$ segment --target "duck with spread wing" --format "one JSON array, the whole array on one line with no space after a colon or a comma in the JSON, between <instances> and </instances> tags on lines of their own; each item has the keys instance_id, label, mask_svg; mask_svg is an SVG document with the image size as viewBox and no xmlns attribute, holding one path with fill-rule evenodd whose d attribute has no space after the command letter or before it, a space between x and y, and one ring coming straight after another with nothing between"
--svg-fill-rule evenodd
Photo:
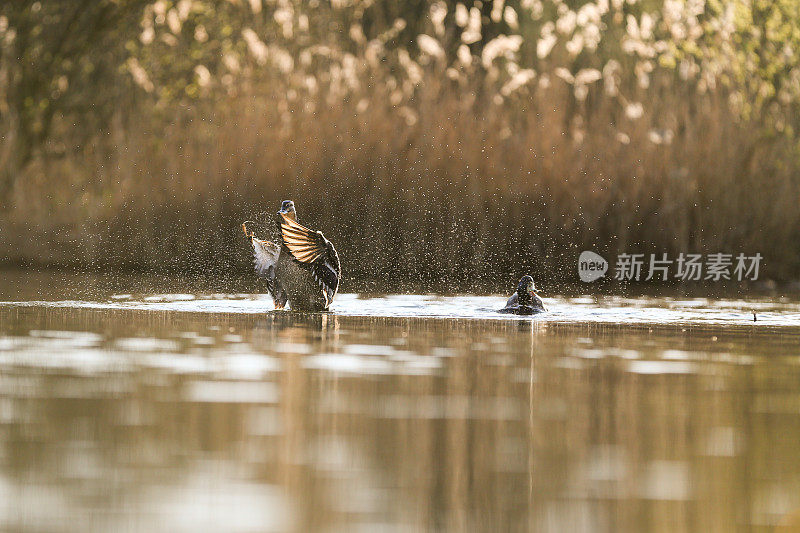
<instances>
[{"instance_id":1,"label":"duck with spread wing","mask_svg":"<svg viewBox=\"0 0 800 533\"><path fill-rule=\"evenodd\" d=\"M277 221L281 236L281 245L258 239L243 223L243 228L253 247L256 272L266 279L268 290L273 299L276 309L282 309L288 303L292 310L303 311L323 311L328 309L338 290L341 274L341 268L338 255L332 243L325 238L322 232L308 229L298 222L294 202L287 200L282 202L281 209L277 214Z\"/></svg>"}]
</instances>

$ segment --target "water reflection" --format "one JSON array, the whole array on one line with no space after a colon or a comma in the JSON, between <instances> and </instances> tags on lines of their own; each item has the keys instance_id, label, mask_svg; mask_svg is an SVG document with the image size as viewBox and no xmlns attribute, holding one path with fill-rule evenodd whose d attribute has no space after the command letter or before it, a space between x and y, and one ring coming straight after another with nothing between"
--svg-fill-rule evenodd
<instances>
[{"instance_id":1,"label":"water reflection","mask_svg":"<svg viewBox=\"0 0 800 533\"><path fill-rule=\"evenodd\" d=\"M282 313L257 315L31 307L0 307L0 530L286 531L427 530L645 531L772 530L800 515L800 410L798 330L703 327L635 327L417 318L368 318Z\"/></svg>"}]
</instances>

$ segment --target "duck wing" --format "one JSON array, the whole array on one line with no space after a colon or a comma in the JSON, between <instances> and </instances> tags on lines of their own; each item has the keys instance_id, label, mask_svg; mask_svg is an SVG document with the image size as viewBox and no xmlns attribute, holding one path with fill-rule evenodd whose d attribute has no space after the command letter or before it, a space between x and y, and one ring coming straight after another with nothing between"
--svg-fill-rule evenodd
<instances>
[{"instance_id":1,"label":"duck wing","mask_svg":"<svg viewBox=\"0 0 800 533\"><path fill-rule=\"evenodd\" d=\"M265 278L267 283L267 288L274 301L276 308L281 309L286 305L287 300L287 296L285 291L277 279L276 274L276 269L278 260L281 250L280 246L272 242L256 238L252 232L248 232L245 224L243 222L242 227L246 235L249 239L253 248L254 258L254 266L257 274Z\"/></svg>"},{"instance_id":2,"label":"duck wing","mask_svg":"<svg viewBox=\"0 0 800 533\"><path fill-rule=\"evenodd\" d=\"M507 300L506 307L507 308L517 307L519 304L519 297L517 292L516 292Z\"/></svg>"},{"instance_id":3,"label":"duck wing","mask_svg":"<svg viewBox=\"0 0 800 533\"><path fill-rule=\"evenodd\" d=\"M332 243L325 238L322 232L311 230L298 223L294 218L281 213L279 219L279 225L284 246L293 259L309 268L325 293L328 303L332 300L338 289L339 282L341 278L341 270L338 255Z\"/></svg>"},{"instance_id":4,"label":"duck wing","mask_svg":"<svg viewBox=\"0 0 800 533\"><path fill-rule=\"evenodd\" d=\"M300 262L309 264L313 263L327 252L328 246L328 242L321 232L311 230L303 226L292 218L284 214L280 214L279 224L282 237L283 243L289 251L294 259Z\"/></svg>"}]
</instances>

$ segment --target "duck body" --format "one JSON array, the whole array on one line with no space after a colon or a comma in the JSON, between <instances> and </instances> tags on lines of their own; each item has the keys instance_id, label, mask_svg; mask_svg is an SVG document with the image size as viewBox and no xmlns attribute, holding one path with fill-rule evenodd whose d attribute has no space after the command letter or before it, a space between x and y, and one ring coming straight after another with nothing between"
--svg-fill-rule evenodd
<instances>
[{"instance_id":1,"label":"duck body","mask_svg":"<svg viewBox=\"0 0 800 533\"><path fill-rule=\"evenodd\" d=\"M514 314L519 315L530 315L546 311L543 302L536 292L535 284L532 277L526 275L521 278L516 291L508 300L505 307L499 310L500 313Z\"/></svg>"},{"instance_id":2,"label":"duck body","mask_svg":"<svg viewBox=\"0 0 800 533\"><path fill-rule=\"evenodd\" d=\"M321 232L308 229L298 223L293 202L285 200L275 218L281 234L281 245L258 239L243 226L246 234L252 241L256 271L266 278L268 291L272 296L276 309L282 309L288 303L292 310L301 311L323 311L328 309L337 291L341 277L341 268L338 255L332 243L326 239Z\"/></svg>"},{"instance_id":3,"label":"duck body","mask_svg":"<svg viewBox=\"0 0 800 533\"><path fill-rule=\"evenodd\" d=\"M276 266L276 276L281 282L287 293L287 297L292 309L318 311L328 309L328 303L322 293L319 286L313 279L308 270L300 265L287 253L281 253Z\"/></svg>"}]
</instances>

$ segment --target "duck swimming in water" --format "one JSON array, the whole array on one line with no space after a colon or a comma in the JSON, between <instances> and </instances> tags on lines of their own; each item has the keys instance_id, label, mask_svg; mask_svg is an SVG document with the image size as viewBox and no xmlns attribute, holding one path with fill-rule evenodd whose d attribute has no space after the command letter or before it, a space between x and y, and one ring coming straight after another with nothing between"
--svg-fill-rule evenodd
<instances>
[{"instance_id":1,"label":"duck swimming in water","mask_svg":"<svg viewBox=\"0 0 800 533\"><path fill-rule=\"evenodd\" d=\"M246 236L250 239L254 252L254 261L256 272L266 278L268 291L272 296L276 309L282 309L288 303L293 310L308 311L323 311L328 309L337 291L341 277L341 268L338 255L332 243L325 238L322 232L310 230L298 223L294 202L287 200L282 202L281 208L276 217L281 236L280 245L264 240L257 239L253 233L248 231L244 222L242 226Z\"/></svg>"},{"instance_id":2,"label":"duck swimming in water","mask_svg":"<svg viewBox=\"0 0 800 533\"><path fill-rule=\"evenodd\" d=\"M516 292L507 300L506 307L498 311L504 313L523 315L530 315L541 312L546 310L540 297L536 294L536 290L533 278L528 275L524 275L520 280Z\"/></svg>"}]
</instances>

